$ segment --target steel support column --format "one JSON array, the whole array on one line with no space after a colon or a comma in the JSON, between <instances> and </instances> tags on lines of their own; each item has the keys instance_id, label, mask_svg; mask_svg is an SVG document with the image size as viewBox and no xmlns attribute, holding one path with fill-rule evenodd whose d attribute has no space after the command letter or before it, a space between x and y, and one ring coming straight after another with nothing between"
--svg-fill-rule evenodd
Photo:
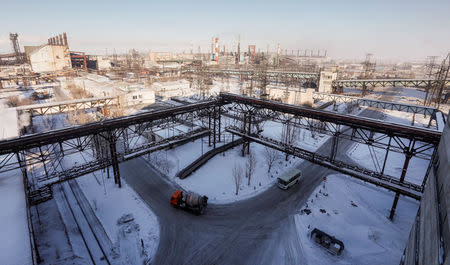
<instances>
[{"instance_id":1,"label":"steel support column","mask_svg":"<svg viewBox=\"0 0 450 265\"><path fill-rule=\"evenodd\" d=\"M402 171L401 177L400 178L400 182L402 182L403 183L405 178L409 163L412 156L410 152L409 151L406 155L404 165ZM399 199L400 193L396 192L396 193L392 207L390 213L389 219L392 220L395 214L396 207Z\"/></svg>"},{"instance_id":2,"label":"steel support column","mask_svg":"<svg viewBox=\"0 0 450 265\"><path fill-rule=\"evenodd\" d=\"M363 98L366 94L366 92L367 86L365 82L363 82L362 89L362 96Z\"/></svg>"},{"instance_id":3,"label":"steel support column","mask_svg":"<svg viewBox=\"0 0 450 265\"><path fill-rule=\"evenodd\" d=\"M19 151L18 153L17 151L16 156L17 160L21 169L24 180L25 181L28 181L28 178L26 166L26 159L21 159ZM28 188L28 185L24 185L26 186L24 187L27 191ZM26 184L25 182L23 183Z\"/></svg>"},{"instance_id":4,"label":"steel support column","mask_svg":"<svg viewBox=\"0 0 450 265\"><path fill-rule=\"evenodd\" d=\"M43 148L39 147L41 162L43 163L44 173L45 171L45 176L47 177L49 176L45 161L44 156L42 150L42 149Z\"/></svg>"},{"instance_id":5,"label":"steel support column","mask_svg":"<svg viewBox=\"0 0 450 265\"><path fill-rule=\"evenodd\" d=\"M248 130L247 134L250 135L251 135L251 130L252 120L252 116L251 111L248 117ZM247 154L250 154L250 141L248 141L247 144Z\"/></svg>"},{"instance_id":6,"label":"steel support column","mask_svg":"<svg viewBox=\"0 0 450 265\"><path fill-rule=\"evenodd\" d=\"M219 126L218 131L218 142L221 142L221 108L219 105L218 110L218 128Z\"/></svg>"},{"instance_id":7,"label":"steel support column","mask_svg":"<svg viewBox=\"0 0 450 265\"><path fill-rule=\"evenodd\" d=\"M388 145L386 149L386 152L384 160L382 169L381 174L384 175L385 168L389 152L389 150L391 143L392 137L389 137L389 140Z\"/></svg>"},{"instance_id":8,"label":"steel support column","mask_svg":"<svg viewBox=\"0 0 450 265\"><path fill-rule=\"evenodd\" d=\"M63 158L64 156L64 150L62 144L62 142L59 142L59 144L60 150L59 150L62 156Z\"/></svg>"},{"instance_id":9,"label":"steel support column","mask_svg":"<svg viewBox=\"0 0 450 265\"><path fill-rule=\"evenodd\" d=\"M215 150L216 146L216 126L217 114L216 107L214 107L213 112L213 147Z\"/></svg>"},{"instance_id":10,"label":"steel support column","mask_svg":"<svg viewBox=\"0 0 450 265\"><path fill-rule=\"evenodd\" d=\"M330 160L333 161L335 160L337 151L338 149L339 133L336 133L333 137L332 143L330 156Z\"/></svg>"},{"instance_id":11,"label":"steel support column","mask_svg":"<svg viewBox=\"0 0 450 265\"><path fill-rule=\"evenodd\" d=\"M209 110L208 113L208 130L211 131L211 114ZM209 132L208 137L208 146L211 146L211 135Z\"/></svg>"},{"instance_id":12,"label":"steel support column","mask_svg":"<svg viewBox=\"0 0 450 265\"><path fill-rule=\"evenodd\" d=\"M111 134L113 133L110 133L109 141L110 145L110 152L112 165L115 183L118 184L119 188L121 188L121 183L119 167L118 162L116 147L116 143L115 139Z\"/></svg>"},{"instance_id":13,"label":"steel support column","mask_svg":"<svg viewBox=\"0 0 450 265\"><path fill-rule=\"evenodd\" d=\"M244 158L245 154L246 144L248 141L244 140L242 144L242 149L241 154ZM243 131L246 131L247 116L244 112L243 121Z\"/></svg>"}]
</instances>

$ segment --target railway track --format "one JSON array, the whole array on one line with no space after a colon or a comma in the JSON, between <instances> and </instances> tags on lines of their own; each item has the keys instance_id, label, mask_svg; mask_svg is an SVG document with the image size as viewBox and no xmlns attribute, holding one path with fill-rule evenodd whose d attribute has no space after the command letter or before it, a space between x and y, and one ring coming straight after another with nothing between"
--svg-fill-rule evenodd
<instances>
[{"instance_id":1,"label":"railway track","mask_svg":"<svg viewBox=\"0 0 450 265\"><path fill-rule=\"evenodd\" d=\"M70 182L65 182L57 186L60 190L64 201L63 203L66 205L76 225L77 230L82 239L84 247L89 256L91 264L105 264L109 265L112 264L107 254L107 250L105 250L100 241L92 225L90 224L89 219L86 214L86 211L80 202L73 187L73 181L68 181Z\"/></svg>"}]
</instances>

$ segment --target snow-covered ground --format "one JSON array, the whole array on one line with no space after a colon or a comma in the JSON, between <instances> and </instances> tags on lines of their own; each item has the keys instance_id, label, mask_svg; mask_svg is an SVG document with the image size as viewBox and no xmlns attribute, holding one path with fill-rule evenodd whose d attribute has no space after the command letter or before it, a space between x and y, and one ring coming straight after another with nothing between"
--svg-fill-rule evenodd
<instances>
[{"instance_id":1,"label":"snow-covered ground","mask_svg":"<svg viewBox=\"0 0 450 265\"><path fill-rule=\"evenodd\" d=\"M361 166L374 171L380 172L382 168L386 152L384 149L369 147L368 145L355 143L352 148L350 148L347 154L351 159ZM427 168L430 162L427 160L415 157L412 157L409 163L405 179L406 181L418 184L422 184ZM385 168L385 174L395 177L400 178L405 158L405 154L389 151L388 158Z\"/></svg>"},{"instance_id":2,"label":"snow-covered ground","mask_svg":"<svg viewBox=\"0 0 450 265\"><path fill-rule=\"evenodd\" d=\"M0 241L0 264L17 265L21 265L32 264L31 250L30 243L30 238L27 221L27 211L21 170L15 170L2 173L0 177L0 234L2 238Z\"/></svg>"},{"instance_id":3,"label":"snow-covered ground","mask_svg":"<svg viewBox=\"0 0 450 265\"><path fill-rule=\"evenodd\" d=\"M186 189L208 196L211 203L227 203L251 197L266 190L270 186L274 185L278 176L301 161L299 158L289 157L289 161L284 161L284 155L280 152L276 151L277 159L269 173L268 166L265 159L266 148L259 144L251 143L250 148L255 161L255 168L249 182L245 175L246 166L249 160L249 156L241 157L241 145L217 155L205 164L191 175L185 179L174 178L174 181ZM236 184L233 173L234 167L239 167L242 173L242 177L239 187L238 194L236 194Z\"/></svg>"},{"instance_id":4,"label":"snow-covered ground","mask_svg":"<svg viewBox=\"0 0 450 265\"><path fill-rule=\"evenodd\" d=\"M99 171L77 178L77 181L95 214L104 228L105 231L111 241L123 264L140 264L151 261L157 249L159 241L159 224L156 216L134 191L133 189L128 186L125 180L122 180L122 188L120 189L115 185L112 177L107 180L105 171ZM67 112L62 114L43 116L38 116L34 118L34 128L39 132L71 126L69 122ZM66 168L78 163L84 163L86 159L92 159L88 154L83 155L81 152L65 156L62 162L62 166ZM62 238L72 235L69 233L60 233L57 237L51 240L73 240ZM126 224L120 223L119 219L124 218L128 219L133 218L132 225L129 221ZM41 210L50 211L58 211L58 208L47 208ZM90 112L89 114L94 120L96 112ZM63 95L67 93L63 87L60 91ZM46 253L48 246L37 246L43 248ZM136 145L140 139L133 139Z\"/></svg>"},{"instance_id":5,"label":"snow-covered ground","mask_svg":"<svg viewBox=\"0 0 450 265\"><path fill-rule=\"evenodd\" d=\"M325 188L321 185L307 202L312 214L295 215L299 237L304 241L303 250L308 259L316 264L341 263L339 264L359 263L369 264L368 260L375 260L377 264L397 264L404 247L413 218L417 210L417 202L401 197L395 221L391 223L385 218L392 203L392 193L341 175L335 175L328 178ZM211 202L216 204L227 203L255 196L275 184L277 177L303 160L291 157L286 162L283 153L275 151L277 159L269 173L266 159L267 149L262 145L251 143L251 153L255 161L254 170L249 184L245 172L250 156L241 157L241 146L236 147L214 157L190 176L182 180L174 177L180 170L212 148L208 143L206 137L169 150L164 150L153 153L146 158L170 179L186 189L208 196ZM134 263L136 256L131 254L139 248L141 238L148 257L152 257L156 251L159 239L159 225L156 217L148 207L123 179L123 189L116 188L112 178L107 179L105 172L99 171L77 179L89 202L113 243L123 246L132 245L124 250L131 255L125 255L128 262ZM342 257L333 257L315 245L307 236L313 225L336 236L347 245ZM356 144L347 153L356 163L373 170L379 170L384 157L384 150L374 149L371 153L366 145ZM310 151L316 151L329 137L305 129L299 129L296 137L296 145ZM405 180L420 184L429 161L412 158ZM127 238L120 236L122 230L117 221L126 214L131 214L139 227L132 242ZM403 166L404 154L390 152L385 173L399 178ZM67 126L64 114L52 116L49 120L39 117L35 117L38 127L58 128ZM282 124L268 120L264 125L263 135L277 140L281 139ZM229 85L215 80L210 93L216 94L226 88L238 94L240 87L238 82L232 79ZM409 113L386 111L386 121L408 124L412 118ZM188 131L189 127L182 125L156 131L162 138ZM242 173L240 184L236 195L236 184L233 171L239 168ZM83 160L80 156L75 155L66 159L72 163ZM346 104L338 104L337 112L346 113ZM0 255L8 255L9 249L0 248ZM424 124L424 120L416 114L416 122ZM0 180L0 191L3 185L12 179ZM356 114L364 108L354 108L351 113ZM231 141L231 135L223 134L227 142ZM5 196L12 196L8 188L8 192L1 192ZM23 196L23 192L16 192L14 196ZM322 207L328 213L320 213ZM374 162L372 156L376 157L379 162ZM21 244L22 254L25 245ZM37 128L40 132L47 129ZM12 183L17 187L21 183ZM27 234L24 228L21 234ZM17 221L17 226L24 225ZM358 206L352 206L351 201ZM23 241L24 237L17 238Z\"/></svg>"},{"instance_id":6,"label":"snow-covered ground","mask_svg":"<svg viewBox=\"0 0 450 265\"><path fill-rule=\"evenodd\" d=\"M151 164L157 168L170 179L174 181L187 190L193 191L209 197L211 203L227 203L243 199L248 198L262 192L275 183L278 176L301 161L301 159L289 157L289 161L285 162L285 155L281 152L268 149L261 145L252 142L250 149L256 164L249 184L245 174L247 164L250 156L241 157L242 146L240 145L223 153L217 155L192 174L185 179L180 179L176 177L177 173L194 161L203 154L212 149L212 146L208 146L208 138L205 137L172 149L159 151L151 154L147 158ZM295 143L302 148L312 151L316 151L328 138L328 136L315 133L313 138L310 131L303 129L298 129L295 138ZM266 121L264 125L263 135L277 140L281 140L281 123L270 121ZM239 186L238 194L236 194L236 184L233 172L234 168L239 168L242 172L242 179ZM273 152L277 160L269 172L266 160L269 152ZM226 139L226 142L217 143L217 147L232 140L230 134L224 134L222 139ZM168 130L163 130L157 133L160 134ZM224 125L228 122L224 117ZM168 135L161 135L165 137Z\"/></svg>"},{"instance_id":7,"label":"snow-covered ground","mask_svg":"<svg viewBox=\"0 0 450 265\"><path fill-rule=\"evenodd\" d=\"M329 139L329 136L315 132L305 129L295 128L296 132L295 133L295 140L296 146L312 152L315 152L323 143ZM266 121L264 125L264 129L262 133L263 136L271 138L276 140L281 141L282 129L282 125L278 122L270 121Z\"/></svg>"},{"instance_id":8,"label":"snow-covered ground","mask_svg":"<svg viewBox=\"0 0 450 265\"><path fill-rule=\"evenodd\" d=\"M31 258L30 239L28 231L27 216L27 212L22 174L23 173L19 170L5 172L0 174L0 229L0 234L3 238L0 242L0 260L2 264L20 265L23 264L31 264ZM17 113L14 108L5 108L6 106L0 99L0 140L18 136L18 128ZM0 160L5 158L0 156Z\"/></svg>"},{"instance_id":9,"label":"snow-covered ground","mask_svg":"<svg viewBox=\"0 0 450 265\"><path fill-rule=\"evenodd\" d=\"M348 150L347 154L353 161L366 168L380 172L382 168L386 152L384 149L376 148L363 144L356 143ZM429 164L429 160L421 159L422 158L412 157L409 164L405 179L407 181L418 184L422 184L427 168ZM405 158L405 154L389 151L388 158L385 168L385 174L395 177L400 178ZM384 114L384 121L399 124L412 125L413 115L412 113L403 112L392 110L381 110ZM416 89L408 88L397 88L398 90L393 97L403 103L409 103L402 100L400 100L409 97L421 97L425 95L422 92ZM427 127L430 116L426 116L420 114L416 114L414 126ZM384 139L386 145L389 139Z\"/></svg>"},{"instance_id":10,"label":"snow-covered ground","mask_svg":"<svg viewBox=\"0 0 450 265\"><path fill-rule=\"evenodd\" d=\"M414 121L414 126L416 126L427 127L429 122L430 117L428 116L425 117L423 114L417 114L415 115L412 113L403 112L394 110L383 110L383 111L386 115L385 121L393 123L403 124L408 125L412 125L413 117L414 116L415 116Z\"/></svg>"},{"instance_id":11,"label":"snow-covered ground","mask_svg":"<svg viewBox=\"0 0 450 265\"><path fill-rule=\"evenodd\" d=\"M394 197L394 193L340 174L328 176L326 182L318 186L311 195L303 209L311 210L310 214L301 211L295 215L298 236L302 245L302 252L310 264L385 264L398 264L407 241L411 227L419 205L417 201L401 196L393 223L387 218ZM310 237L310 233L315 227L343 241L345 248L341 256L334 256L318 245Z\"/></svg>"},{"instance_id":12,"label":"snow-covered ground","mask_svg":"<svg viewBox=\"0 0 450 265\"><path fill-rule=\"evenodd\" d=\"M120 249L120 259L126 263L142 263L141 252L141 240L143 240L145 252L150 261L156 252L159 241L159 226L157 218L151 210L140 198L133 189L129 187L124 179L122 179L122 188L120 189L115 185L112 177L108 179L105 172L101 171L93 174L88 174L77 179L77 181L82 188L94 211L104 227L106 232L114 245ZM131 236L125 237L121 236L121 226L118 222L120 218L130 213L134 219L134 223L138 225L138 227Z\"/></svg>"}]
</instances>

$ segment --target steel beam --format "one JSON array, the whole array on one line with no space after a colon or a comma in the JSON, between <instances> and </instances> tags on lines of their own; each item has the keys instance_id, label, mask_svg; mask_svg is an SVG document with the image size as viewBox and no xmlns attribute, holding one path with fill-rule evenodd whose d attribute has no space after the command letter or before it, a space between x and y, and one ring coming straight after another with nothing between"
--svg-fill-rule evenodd
<instances>
[{"instance_id":1,"label":"steel beam","mask_svg":"<svg viewBox=\"0 0 450 265\"><path fill-rule=\"evenodd\" d=\"M220 96L221 104L227 105L225 104L239 103L251 106L255 108L271 110L283 114L287 114L305 118L309 118L328 123L338 125L348 126L350 128L357 128L363 130L390 135L392 137L400 137L433 144L438 144L442 133L438 131L434 130L384 122L369 118L365 118L351 115L345 115L327 111L294 105L291 105L269 100L263 100L250 97L237 95L229 93L221 93Z\"/></svg>"},{"instance_id":2,"label":"steel beam","mask_svg":"<svg viewBox=\"0 0 450 265\"><path fill-rule=\"evenodd\" d=\"M18 151L25 150L41 146L71 139L76 139L82 137L96 134L147 122L159 120L170 117L207 109L214 107L216 101L205 101L205 102L190 104L182 106L159 110L113 119L83 125L79 126L61 129L33 135L27 135L12 139L0 141L0 155L10 153L14 153Z\"/></svg>"},{"instance_id":3,"label":"steel beam","mask_svg":"<svg viewBox=\"0 0 450 265\"><path fill-rule=\"evenodd\" d=\"M386 175L382 175L376 172L363 168L356 167L337 160L331 161L328 156L324 156L292 145L287 145L275 140L257 135L250 135L241 131L237 128L227 127L226 131L237 135L246 139L289 154L311 162L334 170L382 187L416 199L421 199L422 186L403 181L400 181L396 178Z\"/></svg>"}]
</instances>

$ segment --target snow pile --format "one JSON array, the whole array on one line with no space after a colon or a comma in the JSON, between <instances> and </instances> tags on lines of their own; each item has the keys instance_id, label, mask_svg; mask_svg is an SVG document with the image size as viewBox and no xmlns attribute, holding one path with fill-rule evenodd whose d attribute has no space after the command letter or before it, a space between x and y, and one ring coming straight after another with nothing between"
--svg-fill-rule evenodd
<instances>
[{"instance_id":1,"label":"snow pile","mask_svg":"<svg viewBox=\"0 0 450 265\"><path fill-rule=\"evenodd\" d=\"M141 243L142 239L145 253L147 257L153 257L158 246L159 240L159 226L158 221L155 215L139 197L133 189L129 187L122 178L122 189L117 188L112 177L107 180L105 172L98 172L94 175L90 174L81 177L76 180L81 186L95 213L104 227L106 232L113 243L119 245L121 250L125 248L128 249L125 253L120 253L122 259L133 260L137 258L134 254L139 253L142 248ZM133 226L125 226L119 221L123 216L131 213L133 220ZM127 228L132 235L125 237L124 232Z\"/></svg>"},{"instance_id":2,"label":"snow pile","mask_svg":"<svg viewBox=\"0 0 450 265\"><path fill-rule=\"evenodd\" d=\"M387 218L394 197L394 193L347 177L343 175L338 174L328 176L327 180L312 193L305 206L295 218L299 240L302 244L303 255L307 258L309 264L398 264L409 236L409 232L419 205L417 201L401 196L393 223ZM345 248L341 256L334 256L310 239L310 233L315 227L343 241Z\"/></svg>"},{"instance_id":3,"label":"snow pile","mask_svg":"<svg viewBox=\"0 0 450 265\"><path fill-rule=\"evenodd\" d=\"M140 256L143 244L145 254L150 260L156 252L159 241L159 226L157 218L150 208L145 204L131 187L129 187L122 177L122 187L120 190L114 183L111 171L111 178L107 179L105 172L97 172L94 174L88 174L77 179L77 181L82 188L95 213L104 227L106 232L113 243L119 247L122 261L126 261L130 264L143 263L141 262L134 263ZM129 217L127 222L123 221L125 215Z\"/></svg>"}]
</instances>

